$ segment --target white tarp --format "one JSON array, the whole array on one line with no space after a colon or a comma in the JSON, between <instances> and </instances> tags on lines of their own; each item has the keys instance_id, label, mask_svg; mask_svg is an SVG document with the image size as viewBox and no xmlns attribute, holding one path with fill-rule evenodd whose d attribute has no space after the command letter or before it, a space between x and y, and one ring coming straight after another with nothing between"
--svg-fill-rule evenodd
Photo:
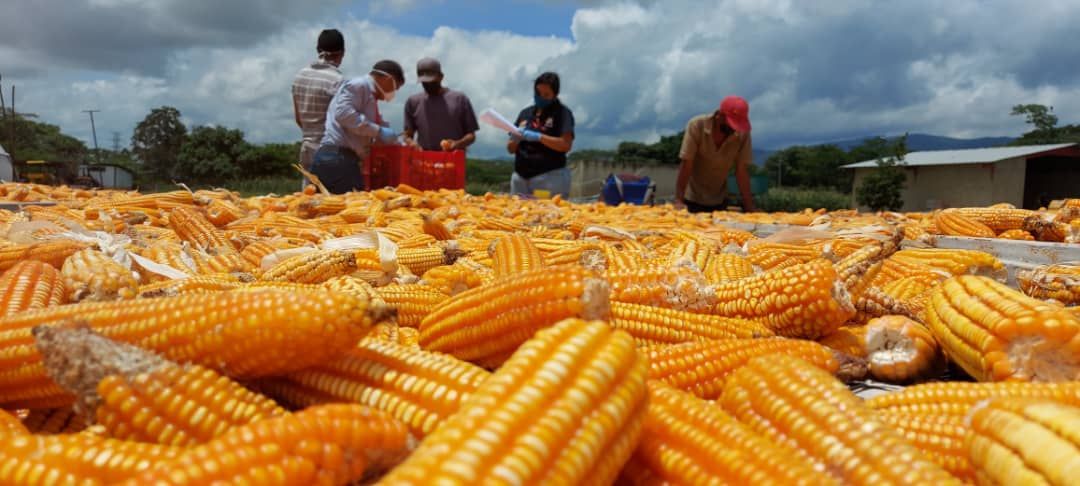
<instances>
[{"instance_id":1,"label":"white tarp","mask_svg":"<svg viewBox=\"0 0 1080 486\"><path fill-rule=\"evenodd\" d=\"M7 151L0 145L0 179L6 182L10 182L14 181L14 168L12 159Z\"/></svg>"}]
</instances>

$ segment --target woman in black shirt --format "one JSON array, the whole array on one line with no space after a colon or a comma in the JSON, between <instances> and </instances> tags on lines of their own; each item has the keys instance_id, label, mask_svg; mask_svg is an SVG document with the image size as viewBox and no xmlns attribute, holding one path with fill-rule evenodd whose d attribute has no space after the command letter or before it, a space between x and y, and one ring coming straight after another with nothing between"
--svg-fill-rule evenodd
<instances>
[{"instance_id":1,"label":"woman in black shirt","mask_svg":"<svg viewBox=\"0 0 1080 486\"><path fill-rule=\"evenodd\" d=\"M511 194L533 195L536 190L548 191L550 197L560 193L564 198L569 196L571 176L566 166L566 154L571 150L574 138L574 119L571 110L563 105L558 98L560 83L558 75L552 72L544 72L534 81L534 104L522 110L515 121L515 125L521 131L520 135L512 132L507 151L515 155L515 166L511 181Z\"/></svg>"}]
</instances>

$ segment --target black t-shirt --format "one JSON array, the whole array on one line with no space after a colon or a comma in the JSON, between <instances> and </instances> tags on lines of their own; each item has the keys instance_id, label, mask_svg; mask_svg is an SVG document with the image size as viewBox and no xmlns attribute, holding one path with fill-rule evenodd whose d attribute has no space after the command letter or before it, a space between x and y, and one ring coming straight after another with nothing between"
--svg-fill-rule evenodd
<instances>
[{"instance_id":1,"label":"black t-shirt","mask_svg":"<svg viewBox=\"0 0 1080 486\"><path fill-rule=\"evenodd\" d=\"M521 111L514 124L521 129L533 130L549 136L561 137L564 133L574 133L574 120L572 111L557 101L550 105L547 109L539 110L534 106L528 107ZM548 147L539 142L521 141L515 154L515 172L527 179L554 170L565 168L567 159L565 152L559 152Z\"/></svg>"}]
</instances>

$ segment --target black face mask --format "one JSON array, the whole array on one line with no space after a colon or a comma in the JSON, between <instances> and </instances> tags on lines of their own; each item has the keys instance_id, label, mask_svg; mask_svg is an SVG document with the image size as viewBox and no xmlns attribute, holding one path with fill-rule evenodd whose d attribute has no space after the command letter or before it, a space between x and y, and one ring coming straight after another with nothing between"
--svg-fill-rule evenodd
<instances>
[{"instance_id":1,"label":"black face mask","mask_svg":"<svg viewBox=\"0 0 1080 486\"><path fill-rule=\"evenodd\" d=\"M437 82L423 82L422 84L423 88L427 94L434 96L440 94L441 90L441 84Z\"/></svg>"}]
</instances>

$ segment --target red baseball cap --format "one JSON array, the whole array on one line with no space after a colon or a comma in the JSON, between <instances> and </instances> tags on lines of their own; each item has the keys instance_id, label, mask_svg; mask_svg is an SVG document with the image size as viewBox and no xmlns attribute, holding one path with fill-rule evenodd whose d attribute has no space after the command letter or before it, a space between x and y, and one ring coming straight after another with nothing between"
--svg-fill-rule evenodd
<instances>
[{"instance_id":1,"label":"red baseball cap","mask_svg":"<svg viewBox=\"0 0 1080 486\"><path fill-rule=\"evenodd\" d=\"M737 131L744 132L751 132L751 124L748 117L749 111L749 107L747 102L744 98L737 96L727 96L722 101L719 108L720 112L724 115L728 125Z\"/></svg>"}]
</instances>

